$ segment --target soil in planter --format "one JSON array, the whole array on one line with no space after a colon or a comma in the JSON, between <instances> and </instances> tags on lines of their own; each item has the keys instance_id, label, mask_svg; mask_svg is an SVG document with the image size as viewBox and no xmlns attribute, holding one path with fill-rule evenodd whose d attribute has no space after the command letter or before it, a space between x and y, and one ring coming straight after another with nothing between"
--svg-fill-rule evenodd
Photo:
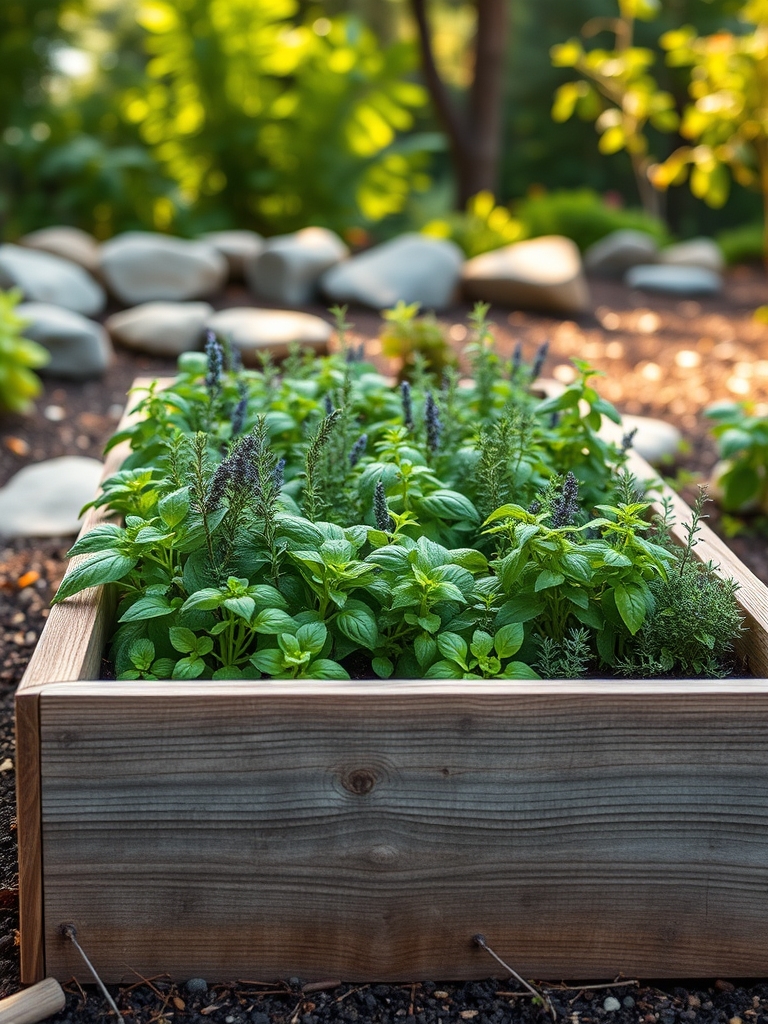
<instances>
[{"instance_id":1,"label":"soil in planter","mask_svg":"<svg viewBox=\"0 0 768 1024\"><path fill-rule=\"evenodd\" d=\"M595 313L568 322L542 315L494 310L500 352L508 356L519 339L529 355L546 339L551 343L545 374L565 379L571 356L585 358L608 375L600 383L600 392L623 412L655 416L677 423L688 441L688 450L668 470L706 474L717 458L700 411L711 401L744 397L768 403L768 327L752 321L752 310L766 301L766 278L758 269L739 268L728 273L724 295L695 302L647 295L610 282L592 282ZM318 1024L328 1021L381 1021L387 1024L429 1024L433 1021L475 1020L477 1024L552 1019L525 999L496 995L513 989L506 982L462 985L340 987L325 993L302 993L286 984L271 996L255 985L217 986L198 994L172 988L160 978L120 995L127 1021L193 1021ZM0 997L18 989L16 874L12 697L45 620L47 604L63 574L69 541L29 541L0 544ZM102 381L80 383L48 379L33 418L6 416L0 420L0 486L25 464L62 455L99 456L124 407L126 390L137 375L172 375L175 362L119 351ZM679 1022L768 1024L768 985L733 986L713 982L698 986L669 984L553 994L558 1019L575 1024L609 1021L672 1024ZM109 1017L103 999L89 988L86 998L72 986L66 1010L54 1021L107 1021ZM768 544L738 537L728 543L762 581L768 582ZM390 371L377 352L378 314L354 309L352 341L368 340L368 356ZM453 346L460 350L466 336L468 306L461 306L444 313ZM217 305L253 305L253 301L243 289L231 289ZM620 1010L605 1010L605 999L612 995L620 1002ZM331 319L319 306L311 311Z\"/></svg>"}]
</instances>

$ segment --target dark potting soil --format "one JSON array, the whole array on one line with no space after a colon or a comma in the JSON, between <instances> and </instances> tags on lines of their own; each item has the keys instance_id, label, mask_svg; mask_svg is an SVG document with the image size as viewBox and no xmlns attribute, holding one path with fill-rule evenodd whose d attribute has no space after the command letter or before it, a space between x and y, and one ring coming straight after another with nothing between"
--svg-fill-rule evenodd
<instances>
[{"instance_id":1,"label":"dark potting soil","mask_svg":"<svg viewBox=\"0 0 768 1024\"><path fill-rule=\"evenodd\" d=\"M690 486L706 476L717 458L701 410L714 400L746 398L768 404L768 326L753 321L752 310L768 301L768 286L763 271L741 267L729 273L724 295L695 302L650 296L611 282L592 282L595 312L571 322L523 312L493 311L501 354L510 355L515 341L522 340L528 358L545 339L551 343L545 373L566 381L571 357L584 358L606 373L598 389L624 413L658 416L678 424L686 439L687 448L667 470L684 476ZM162 975L115 992L124 1020L141 1024L181 1024L208 1021L218 1024L320 1024L358 1021L373 1024L425 1024L467 1021L483 1024L553 1020L550 1011L521 993L489 958L489 973L502 980L463 984L419 982L413 985L330 985L323 992L294 980L217 984L172 986ZM14 747L12 716L13 694L46 619L48 604L64 572L70 539L0 542L0 998L19 989ZM98 458L126 403L126 391L136 376L172 375L175 362L117 350L113 364L102 380L80 383L48 378L33 417L0 417L0 487L25 464L62 455L82 454ZM556 1019L569 1024L710 1024L768 1024L768 982L702 981L616 984L608 988L548 989ZM67 984L67 1008L54 1022L91 1022L115 1020L97 989ZM728 544L759 578L768 583L768 547L760 523L753 533L729 539ZM367 353L386 373L393 370L378 350L379 315L352 309L352 342L367 341ZM459 306L440 317L449 325L452 343L460 353L467 336L467 306ZM253 305L243 289L231 288L216 305ZM496 950L514 967L514 951ZM606 998L619 1001L619 1009L605 1009ZM718 516L711 511L710 525L718 526ZM308 310L329 318L323 308Z\"/></svg>"}]
</instances>

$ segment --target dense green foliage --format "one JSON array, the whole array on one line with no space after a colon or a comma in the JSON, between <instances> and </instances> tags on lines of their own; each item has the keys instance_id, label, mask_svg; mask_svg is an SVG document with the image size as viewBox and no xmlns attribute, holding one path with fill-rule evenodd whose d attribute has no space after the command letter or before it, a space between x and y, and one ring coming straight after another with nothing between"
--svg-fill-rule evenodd
<instances>
[{"instance_id":1,"label":"dense green foliage","mask_svg":"<svg viewBox=\"0 0 768 1024\"><path fill-rule=\"evenodd\" d=\"M32 400L41 390L40 381L32 370L46 364L50 357L46 349L33 341L23 338L23 330L26 322L15 313L15 306L21 301L21 293L17 291L0 292L0 411L27 412L32 406Z\"/></svg>"},{"instance_id":2,"label":"dense green foliage","mask_svg":"<svg viewBox=\"0 0 768 1024\"><path fill-rule=\"evenodd\" d=\"M530 391L546 353L525 364L519 349L508 363L497 356L483 306L474 311L473 380L467 387L454 369L432 378L417 359L411 381L396 388L350 352L321 359L294 353L280 369L241 370L211 335L205 355L184 355L176 383L139 400L140 420L111 441L129 441L133 452L96 502L124 516L125 525L101 524L76 543L71 553L89 555L66 573L56 601L101 582L117 585L119 624L111 645L119 677L238 678L280 677L527 678L564 671L622 671L631 663L639 672L717 675L727 671L731 641L739 626L731 587L668 542L665 523L653 527L632 478L621 471L626 453L597 435L603 417L619 418L593 387L594 370L576 360L577 379L560 395L543 401ZM696 632L677 645L655 643L672 613L696 622Z\"/></svg>"},{"instance_id":3,"label":"dense green foliage","mask_svg":"<svg viewBox=\"0 0 768 1024\"><path fill-rule=\"evenodd\" d=\"M768 418L763 415L757 415L747 402L719 402L709 407L704 413L713 421L712 432L717 440L720 457L723 461L718 468L716 484L719 492L718 499L723 508L731 513L752 509L765 508L768 501L768 478L765 471L768 466Z\"/></svg>"}]
</instances>

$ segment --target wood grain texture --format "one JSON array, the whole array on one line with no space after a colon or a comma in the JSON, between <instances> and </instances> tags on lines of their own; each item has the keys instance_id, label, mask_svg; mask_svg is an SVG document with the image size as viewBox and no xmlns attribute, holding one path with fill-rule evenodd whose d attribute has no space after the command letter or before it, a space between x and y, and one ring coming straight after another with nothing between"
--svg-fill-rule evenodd
<instances>
[{"instance_id":1,"label":"wood grain texture","mask_svg":"<svg viewBox=\"0 0 768 1024\"><path fill-rule=\"evenodd\" d=\"M0 1001L0 1024L37 1024L62 1010L66 1002L66 997L59 983L54 978L47 978L29 988Z\"/></svg>"},{"instance_id":2,"label":"wood grain texture","mask_svg":"<svg viewBox=\"0 0 768 1024\"><path fill-rule=\"evenodd\" d=\"M71 685L46 687L41 697L47 967L55 977L85 976L56 927L71 919L101 974L115 982L135 971L215 978L242 976L397 980L488 976L494 965L470 941L478 931L526 977L765 975L768 970L768 683L458 683L166 684Z\"/></svg>"},{"instance_id":3,"label":"wood grain texture","mask_svg":"<svg viewBox=\"0 0 768 1024\"><path fill-rule=\"evenodd\" d=\"M736 643L737 653L744 663L747 671L759 678L768 678L768 589L735 555L719 537L702 521L697 545L693 548L693 555L701 562L712 561L721 577L734 579L740 585L735 597L749 630ZM636 453L630 450L628 467L640 481L649 481L656 485L652 493L655 511L662 513L662 499L666 498L671 504L676 519L671 534L677 542L684 546L686 539L684 524L691 522L691 509L676 492L662 482L655 470Z\"/></svg>"},{"instance_id":4,"label":"wood grain texture","mask_svg":"<svg viewBox=\"0 0 768 1024\"><path fill-rule=\"evenodd\" d=\"M114 607L111 589L101 586L86 590L52 607L38 643L19 686L19 692L44 682L100 678L103 652L112 627L111 619ZM122 430L135 421L134 406L150 383L148 379L140 378L133 383L131 400L116 430ZM119 445L110 451L105 462L102 480L117 472L130 450L128 445ZM105 508L91 509L85 515L79 536L83 536L99 524L113 518ZM80 555L70 560L72 565L87 559L90 555Z\"/></svg>"},{"instance_id":5,"label":"wood grain texture","mask_svg":"<svg viewBox=\"0 0 768 1024\"><path fill-rule=\"evenodd\" d=\"M15 696L17 832L19 876L20 952L21 981L26 985L42 981L45 972L43 938L42 851L41 817L39 700L39 692L27 686L23 692L18 692Z\"/></svg>"}]
</instances>

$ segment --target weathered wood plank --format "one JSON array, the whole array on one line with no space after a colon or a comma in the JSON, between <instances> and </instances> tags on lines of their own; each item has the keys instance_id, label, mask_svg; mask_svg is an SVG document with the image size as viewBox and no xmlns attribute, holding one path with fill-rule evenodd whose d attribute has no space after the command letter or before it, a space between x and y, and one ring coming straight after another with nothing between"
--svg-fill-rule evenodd
<instances>
[{"instance_id":1,"label":"weathered wood plank","mask_svg":"<svg viewBox=\"0 0 768 1024\"><path fill-rule=\"evenodd\" d=\"M29 984L41 981L45 974L43 938L42 851L40 762L39 693L31 687L26 687L23 692L18 692L15 699L17 836L19 874L20 956L21 982Z\"/></svg>"},{"instance_id":2,"label":"weathered wood plank","mask_svg":"<svg viewBox=\"0 0 768 1024\"><path fill-rule=\"evenodd\" d=\"M317 684L202 684L174 694L174 687L127 683L101 691L93 684L46 687L41 698L47 968L57 978L82 972L55 930L62 921L74 921L100 972L113 982L135 970L217 978L241 974L392 980L487 976L494 967L469 941L478 930L526 976L711 976L718 973L765 975L768 960L768 683L629 684L441 683L439 700L432 684Z\"/></svg>"},{"instance_id":3,"label":"weathered wood plank","mask_svg":"<svg viewBox=\"0 0 768 1024\"><path fill-rule=\"evenodd\" d=\"M88 589L51 608L48 618L21 682L20 690L28 686L36 686L44 682L100 678L103 652L112 628L112 616L114 605L111 589L102 586ZM121 431L137 419L133 410L142 393L147 391L151 380L138 377L132 388L132 397L117 428ZM102 480L118 471L130 450L129 445L118 445L110 451L105 461ZM85 514L79 536L83 536L100 523L111 520L112 516L106 508L92 509ZM81 555L70 560L73 565L91 556Z\"/></svg>"}]
</instances>

